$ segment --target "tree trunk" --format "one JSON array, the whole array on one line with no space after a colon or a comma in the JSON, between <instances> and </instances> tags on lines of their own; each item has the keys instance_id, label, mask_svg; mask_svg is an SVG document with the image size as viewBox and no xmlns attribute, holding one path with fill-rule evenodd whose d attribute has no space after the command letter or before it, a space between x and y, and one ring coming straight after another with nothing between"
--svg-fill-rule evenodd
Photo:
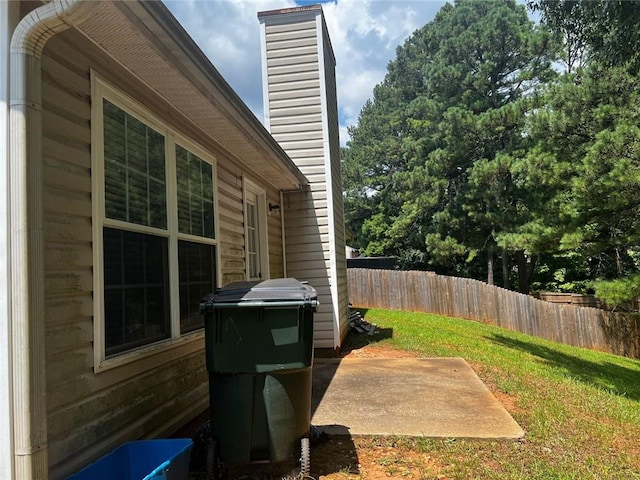
<instances>
[{"instance_id":1,"label":"tree trunk","mask_svg":"<svg viewBox=\"0 0 640 480\"><path fill-rule=\"evenodd\" d=\"M516 252L516 258L518 269L518 278L519 280L518 291L522 293L529 293L528 271L527 260L524 251L521 250Z\"/></svg>"},{"instance_id":2,"label":"tree trunk","mask_svg":"<svg viewBox=\"0 0 640 480\"><path fill-rule=\"evenodd\" d=\"M621 256L619 247L615 247L616 263L617 274L618 278L622 278L624 275L624 269Z\"/></svg>"},{"instance_id":3,"label":"tree trunk","mask_svg":"<svg viewBox=\"0 0 640 480\"><path fill-rule=\"evenodd\" d=\"M524 251L521 250L516 252L517 263L518 267L519 288L519 292L528 294L530 291L530 285L537 261L537 256L532 256L529 262Z\"/></svg>"},{"instance_id":4,"label":"tree trunk","mask_svg":"<svg viewBox=\"0 0 640 480\"><path fill-rule=\"evenodd\" d=\"M493 286L494 284L494 254L493 249L489 248L487 251L487 284Z\"/></svg>"},{"instance_id":5,"label":"tree trunk","mask_svg":"<svg viewBox=\"0 0 640 480\"><path fill-rule=\"evenodd\" d=\"M509 261L508 254L505 248L502 251L502 265L503 283L503 287L506 289L510 289L509 272Z\"/></svg>"}]
</instances>

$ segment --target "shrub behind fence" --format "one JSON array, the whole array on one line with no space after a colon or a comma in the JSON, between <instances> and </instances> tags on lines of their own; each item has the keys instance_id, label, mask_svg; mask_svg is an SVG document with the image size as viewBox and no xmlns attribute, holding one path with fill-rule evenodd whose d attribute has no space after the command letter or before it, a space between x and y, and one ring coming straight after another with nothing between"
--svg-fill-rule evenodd
<instances>
[{"instance_id":1,"label":"shrub behind fence","mask_svg":"<svg viewBox=\"0 0 640 480\"><path fill-rule=\"evenodd\" d=\"M360 269L348 269L350 303L355 307L416 311L480 321L565 344L618 354L634 358L640 358L640 318L637 314L609 312L595 308L550 303L533 297L490 285L477 280L437 275L431 272Z\"/></svg>"}]
</instances>

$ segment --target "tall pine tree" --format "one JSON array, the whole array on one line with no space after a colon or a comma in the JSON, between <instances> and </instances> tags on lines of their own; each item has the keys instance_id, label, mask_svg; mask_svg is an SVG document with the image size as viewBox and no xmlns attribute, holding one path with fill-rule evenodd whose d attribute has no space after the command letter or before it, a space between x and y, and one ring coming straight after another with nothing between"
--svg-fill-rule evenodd
<instances>
[{"instance_id":1,"label":"tall pine tree","mask_svg":"<svg viewBox=\"0 0 640 480\"><path fill-rule=\"evenodd\" d=\"M351 139L344 154L347 217L355 231L360 231L360 241L365 253L400 256L404 267L433 268L444 273L491 278L494 255L497 249L496 235L510 225L517 210L507 156L523 147L528 139L522 133L526 113L534 104L533 93L538 85L554 75L548 53L552 51L548 36L528 19L525 7L508 0L462 0L442 8L434 20L417 31L399 48L384 80L374 91L373 100L363 107L357 126L350 129ZM519 252L501 252L502 259L516 258Z\"/></svg>"}]
</instances>

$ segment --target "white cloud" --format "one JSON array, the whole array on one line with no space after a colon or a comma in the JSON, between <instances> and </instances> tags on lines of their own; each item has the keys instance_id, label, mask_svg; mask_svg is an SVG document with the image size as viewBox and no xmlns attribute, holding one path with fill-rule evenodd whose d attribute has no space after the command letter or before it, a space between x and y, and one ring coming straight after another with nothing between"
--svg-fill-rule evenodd
<instances>
[{"instance_id":1,"label":"white cloud","mask_svg":"<svg viewBox=\"0 0 640 480\"><path fill-rule=\"evenodd\" d=\"M374 86L380 83L386 74L386 70L369 67L356 71L350 72L346 75L341 73L339 68L337 74L339 108L341 117L341 123L351 125L356 123L359 114L366 100L373 97L373 90Z\"/></svg>"},{"instance_id":2,"label":"white cloud","mask_svg":"<svg viewBox=\"0 0 640 480\"><path fill-rule=\"evenodd\" d=\"M411 33L431 20L445 2L432 0L340 0L336 3L323 3L323 9L337 63L336 72L340 118L341 143L345 145L348 138L345 128L356 123L359 112L367 99L372 97L374 86L383 81L388 62L395 58L395 51ZM263 118L261 62L260 47L260 30L257 12L288 7L295 3L291 0L175 0L166 2L168 7L224 77L260 120Z\"/></svg>"}]
</instances>

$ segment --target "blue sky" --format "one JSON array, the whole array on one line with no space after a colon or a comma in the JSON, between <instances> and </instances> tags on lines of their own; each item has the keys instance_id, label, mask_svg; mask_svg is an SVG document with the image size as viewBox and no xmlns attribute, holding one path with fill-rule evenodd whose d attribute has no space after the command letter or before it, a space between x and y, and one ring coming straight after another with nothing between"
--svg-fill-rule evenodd
<instances>
[{"instance_id":1,"label":"blue sky","mask_svg":"<svg viewBox=\"0 0 640 480\"><path fill-rule=\"evenodd\" d=\"M372 96L373 87L384 79L388 62L394 58L396 49L411 33L431 20L445 2L434 0L341 0L337 2L322 2L326 21L337 62L336 71L341 142L343 146L348 139L347 126L356 124L359 113L366 100ZM262 86L260 46L260 30L256 12L304 4L321 3L317 1L295 0L173 0L164 2L224 77L259 119L263 120Z\"/></svg>"}]
</instances>

